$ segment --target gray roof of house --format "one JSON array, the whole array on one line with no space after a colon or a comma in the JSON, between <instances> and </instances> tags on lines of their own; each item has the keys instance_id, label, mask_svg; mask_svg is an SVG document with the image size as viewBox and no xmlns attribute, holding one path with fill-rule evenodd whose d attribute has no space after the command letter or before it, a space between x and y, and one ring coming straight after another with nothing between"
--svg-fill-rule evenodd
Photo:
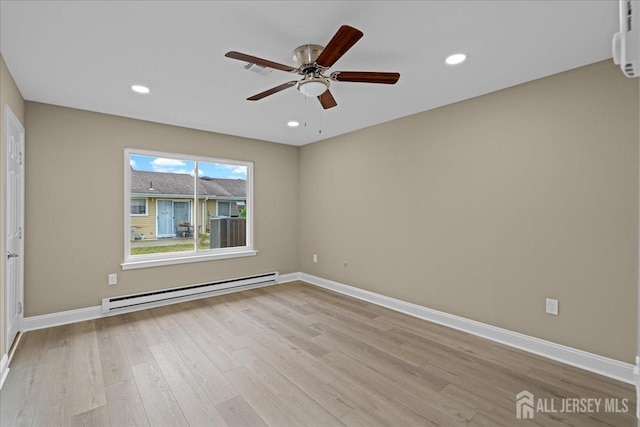
<instances>
[{"instance_id":1,"label":"gray roof of house","mask_svg":"<svg viewBox=\"0 0 640 427\"><path fill-rule=\"evenodd\" d=\"M160 172L138 171L131 169L131 193L135 194L182 195L192 195L194 179L192 175L186 174L166 173ZM199 189L198 194L202 196L232 197L241 198L246 198L246 180L240 179L226 179L218 178L200 177L198 180ZM151 182L153 190L150 190Z\"/></svg>"}]
</instances>

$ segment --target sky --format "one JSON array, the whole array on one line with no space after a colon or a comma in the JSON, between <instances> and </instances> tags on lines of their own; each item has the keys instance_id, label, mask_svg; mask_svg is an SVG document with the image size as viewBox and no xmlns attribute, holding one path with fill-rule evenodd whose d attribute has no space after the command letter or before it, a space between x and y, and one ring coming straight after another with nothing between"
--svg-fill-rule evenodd
<instances>
[{"instance_id":1,"label":"sky","mask_svg":"<svg viewBox=\"0 0 640 427\"><path fill-rule=\"evenodd\" d=\"M130 157L130 163L134 170L143 171L160 172L190 174L194 175L195 161L136 155L131 154ZM247 167L235 165L206 162L198 162L198 175L215 178L240 179L247 179Z\"/></svg>"}]
</instances>

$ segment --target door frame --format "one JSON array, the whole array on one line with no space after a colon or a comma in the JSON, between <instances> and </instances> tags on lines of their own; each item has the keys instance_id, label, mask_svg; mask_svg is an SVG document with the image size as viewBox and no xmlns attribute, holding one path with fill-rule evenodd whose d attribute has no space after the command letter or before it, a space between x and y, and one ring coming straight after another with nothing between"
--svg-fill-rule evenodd
<instances>
[{"instance_id":1,"label":"door frame","mask_svg":"<svg viewBox=\"0 0 640 427\"><path fill-rule=\"evenodd\" d=\"M10 302L8 296L8 277L6 265L6 253L8 250L8 234L9 194L9 187L8 172L9 158L8 154L9 146L8 142L10 125L15 126L19 129L21 134L22 162L22 167L20 171L21 187L21 193L18 197L20 206L20 216L19 220L22 225L22 237L19 244L19 265L18 269L19 283L17 294L17 301L12 302L22 304L22 309L18 312L17 327L17 332L23 331L24 307L24 267L25 263L24 250L24 235L25 231L24 222L25 214L24 210L25 202L25 131L24 127L9 107L8 105L4 105L5 113L5 145L3 148L5 158L4 165L4 185L2 191L2 198L5 207L4 212L4 219L3 242L4 252L1 256L5 257L4 280L5 285L3 291L4 306L3 309L5 318L4 319L5 349L8 354L13 341L10 341L9 334L9 321L8 316L10 311L8 309Z\"/></svg>"}]
</instances>

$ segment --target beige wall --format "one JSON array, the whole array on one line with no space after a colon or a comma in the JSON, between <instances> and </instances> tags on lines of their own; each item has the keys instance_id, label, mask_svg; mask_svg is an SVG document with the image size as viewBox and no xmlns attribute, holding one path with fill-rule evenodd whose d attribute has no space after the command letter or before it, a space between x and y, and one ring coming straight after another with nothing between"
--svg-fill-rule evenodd
<instances>
[{"instance_id":1,"label":"beige wall","mask_svg":"<svg viewBox=\"0 0 640 427\"><path fill-rule=\"evenodd\" d=\"M26 111L27 144L26 223L26 266L25 299L26 316L31 316L98 305L103 297L119 295L277 270L284 274L298 271L298 147L252 140L31 102L27 102ZM119 267L123 260L124 236L124 147L255 161L255 244L260 253L253 257L123 271ZM118 273L118 285L110 287L106 284L108 273Z\"/></svg>"},{"instance_id":2,"label":"beige wall","mask_svg":"<svg viewBox=\"0 0 640 427\"><path fill-rule=\"evenodd\" d=\"M400 299L632 363L635 355L638 191L638 80L626 79L610 60L303 147L300 152L300 266L302 271ZM559 299L560 316L545 315L545 297ZM318 254L318 264L312 262L312 254Z\"/></svg>"},{"instance_id":3,"label":"beige wall","mask_svg":"<svg viewBox=\"0 0 640 427\"><path fill-rule=\"evenodd\" d=\"M0 190L4 193L5 185L4 181L5 171L5 113L7 105L20 121L24 125L24 118L25 102L1 54L0 55L0 109L1 111L0 118ZM0 310L3 314L0 317L0 358L4 355L7 349L4 348L5 334L4 304L5 284L5 257L0 255ZM5 231L5 226L4 219L5 211L4 204L0 210L0 234L4 235ZM0 254L5 254L4 239L0 239Z\"/></svg>"}]
</instances>

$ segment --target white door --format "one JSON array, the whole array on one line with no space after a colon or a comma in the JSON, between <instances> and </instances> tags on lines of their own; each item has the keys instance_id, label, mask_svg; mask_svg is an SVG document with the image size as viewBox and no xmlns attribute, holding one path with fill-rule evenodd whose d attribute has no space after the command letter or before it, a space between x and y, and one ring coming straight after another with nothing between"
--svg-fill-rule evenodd
<instances>
[{"instance_id":1,"label":"white door","mask_svg":"<svg viewBox=\"0 0 640 427\"><path fill-rule=\"evenodd\" d=\"M173 202L170 200L157 200L157 237L175 237L175 231L173 217Z\"/></svg>"},{"instance_id":2,"label":"white door","mask_svg":"<svg viewBox=\"0 0 640 427\"><path fill-rule=\"evenodd\" d=\"M4 193L6 210L5 220L6 230L5 236L6 260L6 275L5 314L6 340L5 347L8 351L17 334L21 330L23 314L24 251L23 231L24 227L24 156L25 132L23 126L6 105L5 141L6 145L5 194Z\"/></svg>"}]
</instances>

